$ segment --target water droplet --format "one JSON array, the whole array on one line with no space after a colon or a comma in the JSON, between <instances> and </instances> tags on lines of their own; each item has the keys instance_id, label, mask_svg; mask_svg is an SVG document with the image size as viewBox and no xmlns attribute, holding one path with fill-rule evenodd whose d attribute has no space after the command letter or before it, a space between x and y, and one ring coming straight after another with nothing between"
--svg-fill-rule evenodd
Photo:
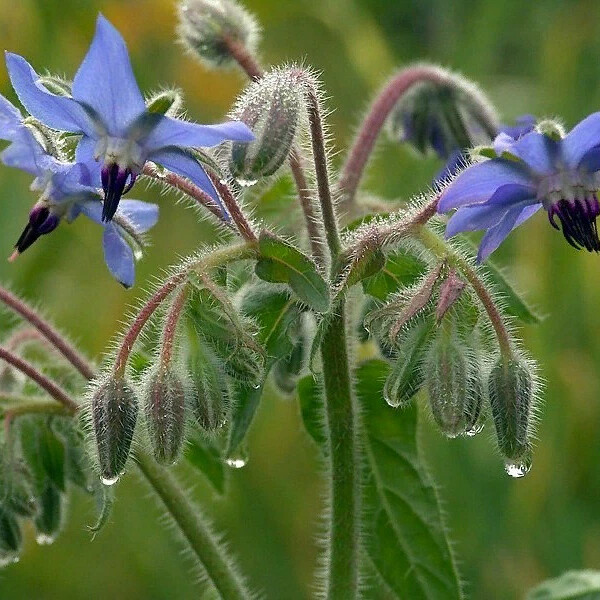
<instances>
[{"instance_id":1,"label":"water droplet","mask_svg":"<svg viewBox=\"0 0 600 600\"><path fill-rule=\"evenodd\" d=\"M243 187L251 187L257 183L257 180L246 179L238 178L237 181L238 184Z\"/></svg>"},{"instance_id":2,"label":"water droplet","mask_svg":"<svg viewBox=\"0 0 600 600\"><path fill-rule=\"evenodd\" d=\"M484 429L484 425L482 422L481 424L477 424L475 425L470 429L465 432L466 437L467 436L472 437L479 434Z\"/></svg>"},{"instance_id":3,"label":"water droplet","mask_svg":"<svg viewBox=\"0 0 600 600\"><path fill-rule=\"evenodd\" d=\"M55 541L56 537L54 536L43 533L39 533L36 537L36 541L38 545L50 545Z\"/></svg>"},{"instance_id":4,"label":"water droplet","mask_svg":"<svg viewBox=\"0 0 600 600\"><path fill-rule=\"evenodd\" d=\"M247 463L247 459L240 457L230 457L225 460L225 462L228 466L232 468L237 469L243 468L246 464Z\"/></svg>"},{"instance_id":5,"label":"water droplet","mask_svg":"<svg viewBox=\"0 0 600 600\"><path fill-rule=\"evenodd\" d=\"M114 485L119 479L119 478L118 474L117 476L109 477L105 476L101 476L101 482L103 485L110 486Z\"/></svg>"},{"instance_id":6,"label":"water droplet","mask_svg":"<svg viewBox=\"0 0 600 600\"><path fill-rule=\"evenodd\" d=\"M527 455L518 460L514 462L510 461L505 464L505 470L508 475L514 478L522 478L530 471L532 464L531 456Z\"/></svg>"},{"instance_id":7,"label":"water droplet","mask_svg":"<svg viewBox=\"0 0 600 600\"><path fill-rule=\"evenodd\" d=\"M260 389L261 387L261 383L259 382L255 384L252 384L252 388L256 390Z\"/></svg>"}]
</instances>

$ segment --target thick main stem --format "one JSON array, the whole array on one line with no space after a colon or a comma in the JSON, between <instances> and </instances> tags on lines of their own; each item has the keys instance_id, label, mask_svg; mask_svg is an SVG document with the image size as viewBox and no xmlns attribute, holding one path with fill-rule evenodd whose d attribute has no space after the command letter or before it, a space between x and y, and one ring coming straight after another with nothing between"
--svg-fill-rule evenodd
<instances>
[{"instance_id":1,"label":"thick main stem","mask_svg":"<svg viewBox=\"0 0 600 600\"><path fill-rule=\"evenodd\" d=\"M360 469L361 461L359 457L357 411L351 380L346 334L345 301L342 297L335 315L329 325L321 346L325 397L325 410L328 447L330 486L330 502L328 564L326 587L327 597L331 600L351 600L358 597L359 589L360 517L361 506L360 489ZM333 266L341 250L341 244L337 221L329 184L327 160L320 107L316 89L313 81L306 77L306 95L317 184L327 241Z\"/></svg>"},{"instance_id":2,"label":"thick main stem","mask_svg":"<svg viewBox=\"0 0 600 600\"><path fill-rule=\"evenodd\" d=\"M211 582L223 600L246 600L252 597L241 577L229 559L224 549L217 540L209 525L203 518L190 498L184 491L172 473L161 467L147 454L140 452L135 455L135 459L141 471L150 485L160 498L182 534L190 545Z\"/></svg>"}]
</instances>

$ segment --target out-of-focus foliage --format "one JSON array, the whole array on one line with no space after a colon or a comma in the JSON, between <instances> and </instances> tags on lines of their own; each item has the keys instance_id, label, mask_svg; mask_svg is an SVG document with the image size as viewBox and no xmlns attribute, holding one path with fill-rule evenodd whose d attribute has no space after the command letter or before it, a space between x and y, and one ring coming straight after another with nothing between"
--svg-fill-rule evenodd
<instances>
[{"instance_id":1,"label":"out-of-focus foliage","mask_svg":"<svg viewBox=\"0 0 600 600\"><path fill-rule=\"evenodd\" d=\"M521 598L529 587L569 569L597 568L600 563L600 373L600 314L600 258L573 251L540 215L525 229L514 233L495 258L546 318L539 326L525 328L525 345L541 365L547 387L532 472L520 481L508 478L486 437L446 440L425 422L421 439L429 465L443 491L446 511L471 598ZM596 0L548 0L540 2L470 0L393 2L386 0L300 0L296 2L248 0L247 7L257 14L265 33L263 56L271 63L302 59L321 71L334 112L329 121L339 149L346 145L370 97L396 66L421 59L440 62L479 82L496 103L505 122L523 113L563 117L568 127L600 107L599 35L600 7ZM231 499L225 504L192 468L187 476L218 521L227 525L228 538L252 580L271 598L308 598L315 565L315 517L321 505L323 483L314 477L317 452L300 428L296 403L277 400L271 393L260 408L250 436L248 466L230 473ZM132 475L119 485L119 498L108 525L91 544L86 526L94 523L96 507L82 494L74 496L65 532L52 547L37 548L32 530L24 530L24 562L1 572L0 597L59 599L108 597L134 599L194 598L197 594L187 561L156 518L159 513L147 500L146 489ZM26 56L35 66L71 75L87 49L98 10L103 12L125 36L142 90L177 84L185 93L190 117L204 122L217 121L226 113L244 81L235 71L227 74L206 71L174 43L175 11L173 0L0 0L0 38L2 47ZM0 263L0 278L43 305L44 309L92 354L101 353L127 309L143 293L143 282L211 236L212 226L196 223L191 213L164 196L160 200L162 217L151 236L153 244L138 268L137 287L127 293L104 269L97 229L91 224L63 225L12 264ZM423 190L441 165L433 158L422 161L412 151L384 143L367 180L371 190L390 199ZM0 173L0 251L8 255L26 220L33 199L27 189L28 175L3 168ZM4 68L0 66L0 91L14 101ZM134 197L156 201L157 188L146 191L137 186Z\"/></svg>"}]
</instances>

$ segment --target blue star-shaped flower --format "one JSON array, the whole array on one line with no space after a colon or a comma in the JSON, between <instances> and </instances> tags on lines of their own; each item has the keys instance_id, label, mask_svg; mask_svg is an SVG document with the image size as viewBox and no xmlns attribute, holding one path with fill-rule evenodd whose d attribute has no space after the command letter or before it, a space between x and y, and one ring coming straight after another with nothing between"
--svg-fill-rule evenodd
<instances>
[{"instance_id":1,"label":"blue star-shaped flower","mask_svg":"<svg viewBox=\"0 0 600 600\"><path fill-rule=\"evenodd\" d=\"M31 189L40 193L40 197L30 212L29 221L18 240L11 258L15 258L27 249L41 236L54 231L62 219L72 222L81 212L104 227L103 242L105 260L110 271L117 280L127 287L133 285L135 272L134 263L134 252L130 244L139 245L139 236L148 230L156 223L158 216L158 206L135 200L123 200L111 223L102 221L103 204L98 189L93 186L90 170L85 164L63 162L48 154L29 128L23 124L20 111L0 94L0 139L12 142L0 155L0 159L5 165L21 169L35 176Z\"/></svg>"},{"instance_id":2,"label":"blue star-shaped flower","mask_svg":"<svg viewBox=\"0 0 600 600\"><path fill-rule=\"evenodd\" d=\"M7 52L6 61L12 84L23 105L32 115L51 128L83 135L76 152L76 161L88 165L92 157L101 167L92 171L94 182L102 185L105 196L102 220L109 221L114 215L122 195L130 189L148 159L189 179L208 193L220 204L218 196L204 170L188 151L189 148L214 146L226 140L250 141L254 136L244 123L233 121L215 125L201 125L149 112L134 76L125 42L119 33L103 16L99 14L95 35L88 52L74 78L71 97L59 96L51 93L40 83L38 75L25 59Z\"/></svg>"},{"instance_id":3,"label":"blue star-shaped flower","mask_svg":"<svg viewBox=\"0 0 600 600\"><path fill-rule=\"evenodd\" d=\"M600 251L596 221L600 208L597 195L600 185L600 111L589 116L578 124L561 140L533 131L516 140L506 133L501 133L494 142L495 158L471 165L461 172L442 192L437 211L443 213L458 208L446 226L446 237L467 231L486 229L478 253L478 261L483 261L497 248L510 232L543 207L547 212L551 225L562 232L568 243L577 249L585 248L589 251Z\"/></svg>"}]
</instances>

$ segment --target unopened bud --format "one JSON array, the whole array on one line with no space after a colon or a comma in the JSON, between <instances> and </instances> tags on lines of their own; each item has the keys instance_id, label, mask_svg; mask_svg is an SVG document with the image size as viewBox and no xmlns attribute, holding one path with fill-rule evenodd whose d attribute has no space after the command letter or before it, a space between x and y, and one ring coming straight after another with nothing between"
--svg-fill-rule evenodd
<instances>
[{"instance_id":1,"label":"unopened bud","mask_svg":"<svg viewBox=\"0 0 600 600\"><path fill-rule=\"evenodd\" d=\"M169 116L176 116L183 106L183 99L181 91L174 89L172 90L164 90L147 99L146 104L148 112Z\"/></svg>"},{"instance_id":2,"label":"unopened bud","mask_svg":"<svg viewBox=\"0 0 600 600\"><path fill-rule=\"evenodd\" d=\"M60 492L49 480L38 498L39 511L34 521L37 533L36 540L40 545L47 545L53 543L60 530L62 522L62 500Z\"/></svg>"},{"instance_id":3,"label":"unopened bud","mask_svg":"<svg viewBox=\"0 0 600 600\"><path fill-rule=\"evenodd\" d=\"M534 381L531 367L526 360L520 357L505 359L501 357L492 368L488 382L489 396L492 414L495 424L499 449L506 459L510 461L518 461L529 453L532 424L532 412Z\"/></svg>"},{"instance_id":4,"label":"unopened bud","mask_svg":"<svg viewBox=\"0 0 600 600\"><path fill-rule=\"evenodd\" d=\"M178 6L179 20L178 32L181 39L190 50L211 67L227 67L235 64L235 58L232 53L232 46L239 46L249 53L254 54L258 45L259 29L254 17L234 0L184 0Z\"/></svg>"},{"instance_id":5,"label":"unopened bud","mask_svg":"<svg viewBox=\"0 0 600 600\"><path fill-rule=\"evenodd\" d=\"M440 288L438 303L436 309L436 318L438 322L441 321L444 316L448 311L460 297L467 283L459 277L454 269L451 270L448 276L441 285Z\"/></svg>"},{"instance_id":6,"label":"unopened bud","mask_svg":"<svg viewBox=\"0 0 600 600\"><path fill-rule=\"evenodd\" d=\"M20 526L18 520L9 512L2 508L0 515L0 567L5 566L18 561L18 559L22 544L22 535Z\"/></svg>"},{"instance_id":7,"label":"unopened bud","mask_svg":"<svg viewBox=\"0 0 600 600\"><path fill-rule=\"evenodd\" d=\"M102 482L106 485L111 485L115 483L123 472L128 458L135 428L138 410L138 403L135 393L123 379L110 378L98 386L92 397L92 415Z\"/></svg>"},{"instance_id":8,"label":"unopened bud","mask_svg":"<svg viewBox=\"0 0 600 600\"><path fill-rule=\"evenodd\" d=\"M232 114L232 118L244 122L252 131L256 139L249 143L234 142L231 147L230 169L233 176L243 185L249 185L261 178L274 174L282 165L290 153L303 103L301 85L299 81L299 68L275 69L266 74L259 80L251 84L240 98Z\"/></svg>"},{"instance_id":9,"label":"unopened bud","mask_svg":"<svg viewBox=\"0 0 600 600\"><path fill-rule=\"evenodd\" d=\"M224 425L228 401L228 392L223 371L215 360L207 357L201 357L195 356L189 365L192 379L194 383L193 406L194 415L201 428L207 431L213 431Z\"/></svg>"},{"instance_id":10,"label":"unopened bud","mask_svg":"<svg viewBox=\"0 0 600 600\"><path fill-rule=\"evenodd\" d=\"M535 130L539 133L545 135L553 140L558 141L565 137L566 133L564 126L561 123L551 119L545 119L537 123Z\"/></svg>"},{"instance_id":11,"label":"unopened bud","mask_svg":"<svg viewBox=\"0 0 600 600\"><path fill-rule=\"evenodd\" d=\"M159 365L151 374L148 380L144 398L147 427L155 458L160 464L172 464L177 460L183 443L185 428L185 412L186 384L174 369Z\"/></svg>"},{"instance_id":12,"label":"unopened bud","mask_svg":"<svg viewBox=\"0 0 600 600\"><path fill-rule=\"evenodd\" d=\"M425 372L430 406L434 419L444 434L449 437L453 438L465 433L469 427L467 423L469 410L467 406L468 390L468 367L464 349L453 333L441 330L435 339L428 353L424 368Z\"/></svg>"},{"instance_id":13,"label":"unopened bud","mask_svg":"<svg viewBox=\"0 0 600 600\"><path fill-rule=\"evenodd\" d=\"M388 121L388 132L395 141L412 143L419 152L424 153L431 149L441 158L447 159L455 152L483 143L489 143L496 136L498 129L498 121L491 103L475 85L458 74L447 71L441 68L415 65L414 70L423 69L422 81L415 83L399 100Z\"/></svg>"}]
</instances>

